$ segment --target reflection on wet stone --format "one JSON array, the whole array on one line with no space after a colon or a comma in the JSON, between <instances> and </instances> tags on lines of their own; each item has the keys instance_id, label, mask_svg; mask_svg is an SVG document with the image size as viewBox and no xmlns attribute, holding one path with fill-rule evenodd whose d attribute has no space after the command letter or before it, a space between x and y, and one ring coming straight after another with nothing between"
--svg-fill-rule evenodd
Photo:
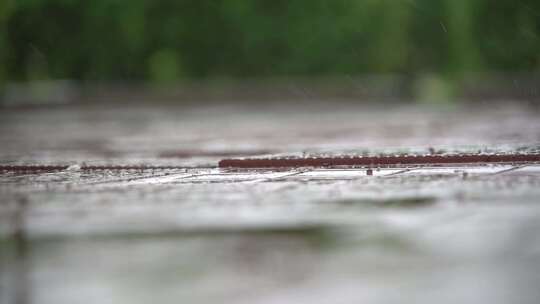
<instances>
[{"instance_id":1,"label":"reflection on wet stone","mask_svg":"<svg viewBox=\"0 0 540 304\"><path fill-rule=\"evenodd\" d=\"M0 211L1 303L74 303L81 302L142 303L155 302L176 303L179 298L187 302L281 303L285 302L326 303L338 300L348 302L400 303L405 298L424 303L449 302L450 298L465 302L509 303L517 299L532 303L539 295L537 286L540 261L539 217L540 171L538 164L507 164L381 168L343 168L219 169L216 164L225 155L232 157L250 156L269 151L291 151L292 156L400 154L407 153L475 153L538 152L537 145L523 146L537 137L540 121L532 114L517 110L461 111L453 113L417 110L404 111L397 116L388 111L344 109L326 109L316 122L301 111L278 110L270 116L256 111L247 116L231 110L185 112L174 107L152 108L154 116L147 116L147 108L134 108L125 113L116 109L84 111L75 107L38 114L32 111L1 114L1 124L10 126L12 132L0 134L0 144L12 150L0 150L0 159L14 163L42 163L67 165L70 171L0 173ZM113 164L181 165L170 169L80 170L81 166ZM95 153L80 146L107 135ZM65 130L50 127L62 116ZM322 124L324 141L316 135ZM426 134L424 126L439 126ZM76 120L77 115L86 115L86 120ZM74 150L64 151L55 147L70 147ZM203 150L199 158L192 153ZM213 127L201 122L213 121ZM40 140L46 132L47 142ZM250 128L256 122L261 128Z\"/></svg>"}]
</instances>

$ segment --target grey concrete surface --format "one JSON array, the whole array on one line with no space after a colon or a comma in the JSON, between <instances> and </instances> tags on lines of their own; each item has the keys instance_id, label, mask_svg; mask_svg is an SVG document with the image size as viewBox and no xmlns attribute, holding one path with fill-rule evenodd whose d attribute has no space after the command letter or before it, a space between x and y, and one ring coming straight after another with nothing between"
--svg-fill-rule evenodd
<instances>
[{"instance_id":1,"label":"grey concrete surface","mask_svg":"<svg viewBox=\"0 0 540 304\"><path fill-rule=\"evenodd\" d=\"M82 172L76 168L53 173L0 173L0 303L8 303L206 303L404 303L457 303L537 303L540 296L540 164L473 165L444 167L378 168L369 177L364 168L297 168L286 170L230 170L215 168L220 158L234 156L255 156L402 153L426 153L432 148L443 153L476 152L538 152L540 145L540 114L523 107L498 105L429 107L408 105L356 106L352 104L307 104L290 102L285 105L249 105L185 107L168 105L80 106L0 110L0 163L5 164L173 164L185 169Z\"/></svg>"}]
</instances>

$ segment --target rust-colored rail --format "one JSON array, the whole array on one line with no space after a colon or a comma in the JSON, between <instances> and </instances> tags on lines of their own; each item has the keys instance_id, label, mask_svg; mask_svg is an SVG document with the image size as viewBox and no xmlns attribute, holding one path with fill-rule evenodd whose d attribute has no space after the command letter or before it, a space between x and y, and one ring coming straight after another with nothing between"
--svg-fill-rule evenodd
<instances>
[{"instance_id":1,"label":"rust-colored rail","mask_svg":"<svg viewBox=\"0 0 540 304\"><path fill-rule=\"evenodd\" d=\"M186 169L186 167L176 166L158 166L136 165L128 165L124 166L118 165L87 165L73 170L87 171L91 171L110 170L114 171L123 170L155 170L178 169ZM46 173L66 170L71 167L67 165L0 165L0 172L27 172L31 173L40 172Z\"/></svg>"},{"instance_id":2,"label":"rust-colored rail","mask_svg":"<svg viewBox=\"0 0 540 304\"><path fill-rule=\"evenodd\" d=\"M459 155L410 155L388 156L354 156L332 157L284 158L273 158L225 159L221 160L218 165L219 168L276 168L299 167L335 167L339 166L360 167L384 167L414 165L470 164L489 163L533 163L540 162L540 154L461 154ZM109 170L113 171L128 170L157 170L190 169L202 168L204 167L166 166L132 165L85 165L73 170L84 171L99 171ZM0 173L12 172L19 173L47 173L67 170L71 167L67 165L0 165Z\"/></svg>"},{"instance_id":3,"label":"rust-colored rail","mask_svg":"<svg viewBox=\"0 0 540 304\"><path fill-rule=\"evenodd\" d=\"M462 154L458 155L407 155L385 156L360 156L326 157L291 158L239 159L224 159L219 162L219 168L261 168L284 167L326 167L345 166L378 167L408 165L428 165L451 164L505 163L513 163L540 162L540 154Z\"/></svg>"}]
</instances>

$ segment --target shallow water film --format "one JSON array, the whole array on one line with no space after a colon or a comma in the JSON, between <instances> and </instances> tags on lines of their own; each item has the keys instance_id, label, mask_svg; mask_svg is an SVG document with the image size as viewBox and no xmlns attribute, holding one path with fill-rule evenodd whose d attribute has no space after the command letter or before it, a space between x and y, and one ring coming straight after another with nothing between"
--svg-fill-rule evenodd
<instances>
[{"instance_id":1,"label":"shallow water film","mask_svg":"<svg viewBox=\"0 0 540 304\"><path fill-rule=\"evenodd\" d=\"M398 114L376 107L347 105L306 109L277 107L255 108L151 106L116 107L74 106L47 110L15 108L0 112L2 131L0 139L2 165L66 165L65 170L1 172L0 176L0 303L176 303L180 300L192 303L234 302L239 303L349 303L361 301L370 303L443 302L536 303L540 294L540 164L532 163L473 164L378 167L313 167L249 169L217 168L218 160L229 157L312 157L332 155L371 155L399 153L538 153L540 114L527 108L511 107L429 109L403 105ZM87 165L135 165L165 166L170 168L144 168L82 170Z\"/></svg>"}]
</instances>

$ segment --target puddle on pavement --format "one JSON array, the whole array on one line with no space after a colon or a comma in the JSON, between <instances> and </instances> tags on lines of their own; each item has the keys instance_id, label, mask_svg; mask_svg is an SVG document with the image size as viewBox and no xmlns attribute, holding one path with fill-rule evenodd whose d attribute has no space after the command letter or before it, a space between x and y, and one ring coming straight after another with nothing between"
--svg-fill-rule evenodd
<instances>
[{"instance_id":1,"label":"puddle on pavement","mask_svg":"<svg viewBox=\"0 0 540 304\"><path fill-rule=\"evenodd\" d=\"M158 300L184 299L198 302L202 300L237 297L241 293L251 294L256 291L262 291L268 287L274 288L303 280L313 274L314 266L322 253L332 247L334 234L330 228L321 226L295 228L224 231L202 231L176 234L132 235L118 237L104 236L29 240L20 238L0 240L0 268L2 272L0 283L3 291L0 299L2 303L72 303L108 299L123 302L146 303L154 297ZM108 294L113 290L121 291L119 295ZM141 289L151 292L140 294Z\"/></svg>"},{"instance_id":2,"label":"puddle on pavement","mask_svg":"<svg viewBox=\"0 0 540 304\"><path fill-rule=\"evenodd\" d=\"M23 193L30 198L27 227L31 239L15 241L0 240L0 303L179 303L286 303L360 303L443 302L536 303L540 297L540 210L538 200L539 171L536 165L492 176L499 167L484 167L470 172L466 180L457 170L412 170L407 174L381 169L369 177L365 171L321 170L286 176L284 171L266 171L252 175L232 170L195 172L201 177L174 180L185 172L169 171L179 176L158 176L153 172L60 172L47 175L0 176L1 197L5 202ZM417 111L400 118L400 125L411 130L410 136L401 136L402 127L384 131L396 120L387 111L357 119L358 112L344 109L338 124L313 123L311 117L292 113L273 117L264 129L243 127L260 123L260 116L246 123L250 113L224 115L183 115L165 108L151 118L146 109L129 109L138 119L121 116L125 109L93 112L93 123L81 123L71 111L54 114L24 114L25 119L11 118L12 132L6 132L1 142L13 148L0 152L2 161L29 163L99 162L129 164L147 163L157 165L170 164L170 160L159 158L155 151L232 146L253 150L279 147L285 151L346 151L351 145L387 149L434 146L447 149L462 144L455 152L475 152L480 144L495 148L506 140L512 143L490 152L514 151L516 145L537 140L538 119L523 112L502 113L494 120L490 114L468 113L436 115ZM57 147L79 147L72 134L79 138L110 138L104 148L118 153L105 159L100 147L89 151L61 150ZM348 133L348 137L301 137L312 127L334 128L330 133L344 129L365 131ZM220 157L176 159L173 163L189 166L216 164ZM11 207L0 204L0 229L8 231L12 212ZM216 125L229 124L230 128L198 128L203 121L214 121ZM428 134L423 131L427 125L449 126ZM59 117L67 117L62 130L52 129ZM280 229L263 227L269 223L278 225ZM133 129L134 122L146 127ZM84 108L73 111L87 114ZM258 228L243 230L243 225ZM231 223L241 226L232 230Z\"/></svg>"},{"instance_id":3,"label":"puddle on pavement","mask_svg":"<svg viewBox=\"0 0 540 304\"><path fill-rule=\"evenodd\" d=\"M539 295L532 282L538 278L538 263L540 259L534 248L539 242L534 236L536 217L530 216L521 227L515 227L510 223L494 226L492 210L481 220L474 220L479 215L451 214L421 208L407 215L390 208L398 212L381 214L376 221L353 225L309 225L276 229L202 230L190 232L146 235L98 236L4 240L0 240L2 303L78 303L83 302L146 303L153 301L172 303L180 300L201 303L221 302L262 303L276 302L281 296L303 302L325 303L328 299L340 298L348 302L360 300L385 303L397 301L405 296L427 302L441 298L437 295L455 292L457 300L484 299L487 293L498 296L494 302L503 303L510 298L500 290L510 286L513 293ZM527 235L528 245L513 247L506 241L513 239L509 232ZM496 241L502 242L499 247L485 246ZM393 292L397 287L400 291L399 297ZM431 291L425 294L426 285Z\"/></svg>"}]
</instances>

